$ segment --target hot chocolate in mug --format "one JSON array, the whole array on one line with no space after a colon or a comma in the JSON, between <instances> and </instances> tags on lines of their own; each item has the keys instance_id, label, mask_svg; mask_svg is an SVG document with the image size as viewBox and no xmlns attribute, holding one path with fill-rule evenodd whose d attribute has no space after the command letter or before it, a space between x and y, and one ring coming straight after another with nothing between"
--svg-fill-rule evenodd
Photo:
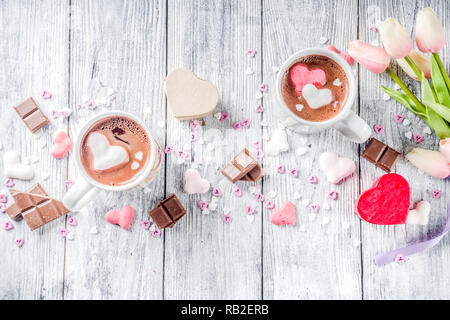
<instances>
[{"instance_id":1,"label":"hot chocolate in mug","mask_svg":"<svg viewBox=\"0 0 450 320\"><path fill-rule=\"evenodd\" d=\"M339 55L327 49L319 48L311 48L297 52L287 59L281 67L278 74L276 84L277 96L283 111L284 116L281 120L284 125L288 126L292 126L293 130L302 133L314 133L329 128L334 128L351 141L361 143L367 140L372 133L368 124L351 110L353 104L356 96L356 81L352 70L349 64ZM286 82L290 80L290 76L291 68L298 64L303 65L303 61L314 60L315 57L322 59L333 66L335 62L338 66L335 71L339 71L345 73L345 84L341 84L340 80L334 79L327 79L327 87L335 86L345 87L345 98L339 107L339 111L333 116L319 120L314 119L315 121L304 119L299 114L302 110L298 113L292 110L288 106L283 93L286 95L285 88ZM308 88L308 94L316 94L313 98L316 103L319 91L313 84L303 86L305 92ZM315 109L307 107L311 113L318 113L317 105ZM299 104L299 108L303 108L303 105ZM330 104L326 108L330 109ZM303 92L304 96L307 93ZM334 83L333 80L338 82Z\"/></svg>"},{"instance_id":2,"label":"hot chocolate in mug","mask_svg":"<svg viewBox=\"0 0 450 320\"><path fill-rule=\"evenodd\" d=\"M132 114L122 111L106 111L98 114L89 119L84 125L77 136L74 146L73 158L79 169L81 176L73 186L68 190L63 199L63 203L70 211L77 211L89 203L100 190L117 191L136 190L145 186L155 177L160 166L162 155L161 148L144 123Z\"/></svg>"}]
</instances>

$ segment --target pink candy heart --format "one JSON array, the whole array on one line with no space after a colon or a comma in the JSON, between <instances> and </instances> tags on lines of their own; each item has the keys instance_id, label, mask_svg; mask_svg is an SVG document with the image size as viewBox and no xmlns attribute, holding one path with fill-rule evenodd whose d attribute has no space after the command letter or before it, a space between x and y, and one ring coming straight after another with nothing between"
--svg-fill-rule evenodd
<instances>
[{"instance_id":1,"label":"pink candy heart","mask_svg":"<svg viewBox=\"0 0 450 320\"><path fill-rule=\"evenodd\" d=\"M395 113L394 120L396 123L400 123L403 122L404 118L405 118L404 115L400 114L397 113L396 115Z\"/></svg>"},{"instance_id":2,"label":"pink candy heart","mask_svg":"<svg viewBox=\"0 0 450 320\"><path fill-rule=\"evenodd\" d=\"M223 122L229 119L229 114L225 112L221 112L221 114L220 121Z\"/></svg>"},{"instance_id":3,"label":"pink candy heart","mask_svg":"<svg viewBox=\"0 0 450 320\"><path fill-rule=\"evenodd\" d=\"M49 99L53 96L52 95L49 91L44 90L42 93L42 98L45 99Z\"/></svg>"},{"instance_id":4,"label":"pink candy heart","mask_svg":"<svg viewBox=\"0 0 450 320\"><path fill-rule=\"evenodd\" d=\"M228 214L223 214L222 218L224 222L225 223L227 224L231 222L232 221L232 217Z\"/></svg>"},{"instance_id":5,"label":"pink candy heart","mask_svg":"<svg viewBox=\"0 0 450 320\"><path fill-rule=\"evenodd\" d=\"M141 225L145 230L149 229L149 228L151 225L151 221L147 220L143 220L141 223Z\"/></svg>"},{"instance_id":6,"label":"pink candy heart","mask_svg":"<svg viewBox=\"0 0 450 320\"><path fill-rule=\"evenodd\" d=\"M353 160L348 158L340 157L335 153L331 152L324 152L319 157L319 164L321 169L325 174L329 182L336 184L343 182L346 178L350 177L354 173L356 169L356 165Z\"/></svg>"},{"instance_id":7,"label":"pink candy heart","mask_svg":"<svg viewBox=\"0 0 450 320\"><path fill-rule=\"evenodd\" d=\"M72 148L73 147L73 143L72 141L65 131L61 130L57 131L53 134L53 141L54 145L50 151L50 153L54 158L59 159L63 158Z\"/></svg>"},{"instance_id":8,"label":"pink candy heart","mask_svg":"<svg viewBox=\"0 0 450 320\"><path fill-rule=\"evenodd\" d=\"M133 208L129 206L124 206L120 211L118 210L111 210L105 214L105 219L110 223L118 225L124 229L128 230L133 220L134 216L135 213Z\"/></svg>"},{"instance_id":9,"label":"pink candy heart","mask_svg":"<svg viewBox=\"0 0 450 320\"><path fill-rule=\"evenodd\" d=\"M236 186L233 190L233 194L238 197L241 197L242 196L242 192L240 187L238 186Z\"/></svg>"},{"instance_id":10,"label":"pink candy heart","mask_svg":"<svg viewBox=\"0 0 450 320\"><path fill-rule=\"evenodd\" d=\"M22 247L24 243L24 239L22 238L17 239L15 241L16 245L20 248Z\"/></svg>"},{"instance_id":11,"label":"pink candy heart","mask_svg":"<svg viewBox=\"0 0 450 320\"><path fill-rule=\"evenodd\" d=\"M246 213L250 215L250 214L254 214L255 210L253 206L249 205L247 205L246 208Z\"/></svg>"},{"instance_id":12,"label":"pink candy heart","mask_svg":"<svg viewBox=\"0 0 450 320\"><path fill-rule=\"evenodd\" d=\"M328 194L329 198L330 198L334 200L337 200L338 196L338 193L336 191L332 191Z\"/></svg>"},{"instance_id":13,"label":"pink candy heart","mask_svg":"<svg viewBox=\"0 0 450 320\"><path fill-rule=\"evenodd\" d=\"M261 83L259 87L259 90L262 92L267 92L268 88L267 84L265 83Z\"/></svg>"},{"instance_id":14,"label":"pink candy heart","mask_svg":"<svg viewBox=\"0 0 450 320\"><path fill-rule=\"evenodd\" d=\"M233 129L238 130L241 128L241 123L238 121L234 122L232 125Z\"/></svg>"},{"instance_id":15,"label":"pink candy heart","mask_svg":"<svg viewBox=\"0 0 450 320\"><path fill-rule=\"evenodd\" d=\"M212 194L213 196L218 197L222 196L222 193L220 189L216 187L214 189L213 187Z\"/></svg>"},{"instance_id":16,"label":"pink candy heart","mask_svg":"<svg viewBox=\"0 0 450 320\"><path fill-rule=\"evenodd\" d=\"M281 174L284 174L285 172L285 167L283 165L279 165L277 168L277 172Z\"/></svg>"},{"instance_id":17,"label":"pink candy heart","mask_svg":"<svg viewBox=\"0 0 450 320\"><path fill-rule=\"evenodd\" d=\"M259 202L263 202L264 200L264 195L262 193L258 193L255 198L256 198L256 201Z\"/></svg>"},{"instance_id":18,"label":"pink candy heart","mask_svg":"<svg viewBox=\"0 0 450 320\"><path fill-rule=\"evenodd\" d=\"M253 56L254 58L256 54L256 50L254 49L248 49L246 52L246 53L248 56L253 58Z\"/></svg>"},{"instance_id":19,"label":"pink candy heart","mask_svg":"<svg viewBox=\"0 0 450 320\"><path fill-rule=\"evenodd\" d=\"M436 189L434 190L433 191L432 189L431 194L434 199L439 199L441 195L441 191Z\"/></svg>"},{"instance_id":20,"label":"pink candy heart","mask_svg":"<svg viewBox=\"0 0 450 320\"><path fill-rule=\"evenodd\" d=\"M265 204L265 208L270 209L274 209L275 205L273 201L272 200L268 200Z\"/></svg>"},{"instance_id":21,"label":"pink candy heart","mask_svg":"<svg viewBox=\"0 0 450 320\"><path fill-rule=\"evenodd\" d=\"M384 127L381 125L374 125L374 130L377 134L381 134L384 130Z\"/></svg>"},{"instance_id":22,"label":"pink candy heart","mask_svg":"<svg viewBox=\"0 0 450 320\"><path fill-rule=\"evenodd\" d=\"M279 226L286 225L291 225L295 224L296 221L295 206L291 201L287 201L279 208L273 211L273 212L270 217L272 223Z\"/></svg>"},{"instance_id":23,"label":"pink candy heart","mask_svg":"<svg viewBox=\"0 0 450 320\"><path fill-rule=\"evenodd\" d=\"M14 225L9 221L7 221L6 223L5 221L4 228L6 231L10 231L10 230L14 229Z\"/></svg>"},{"instance_id":24,"label":"pink candy heart","mask_svg":"<svg viewBox=\"0 0 450 320\"><path fill-rule=\"evenodd\" d=\"M200 126L200 125L199 121L195 120L191 120L193 121L190 121L190 126L191 130L195 130L194 131L198 129Z\"/></svg>"},{"instance_id":25,"label":"pink candy heart","mask_svg":"<svg viewBox=\"0 0 450 320\"><path fill-rule=\"evenodd\" d=\"M311 204L310 207L311 212L316 213L319 211L320 207L318 204Z\"/></svg>"},{"instance_id":26,"label":"pink candy heart","mask_svg":"<svg viewBox=\"0 0 450 320\"><path fill-rule=\"evenodd\" d=\"M15 186L14 180L11 178L7 178L4 183L7 188L11 188Z\"/></svg>"},{"instance_id":27,"label":"pink candy heart","mask_svg":"<svg viewBox=\"0 0 450 320\"><path fill-rule=\"evenodd\" d=\"M200 210L204 211L203 210L207 208L208 204L206 201L200 200L199 200L197 204L200 209Z\"/></svg>"},{"instance_id":28,"label":"pink candy heart","mask_svg":"<svg viewBox=\"0 0 450 320\"><path fill-rule=\"evenodd\" d=\"M296 168L291 169L289 170L289 174L293 177L297 177L298 173L298 169Z\"/></svg>"},{"instance_id":29,"label":"pink candy heart","mask_svg":"<svg viewBox=\"0 0 450 320\"><path fill-rule=\"evenodd\" d=\"M68 218L68 224L72 226L77 226L78 223L77 222L76 218L72 216Z\"/></svg>"},{"instance_id":30,"label":"pink candy heart","mask_svg":"<svg viewBox=\"0 0 450 320\"><path fill-rule=\"evenodd\" d=\"M264 107L260 104L255 107L255 112L260 113L264 112Z\"/></svg>"},{"instance_id":31,"label":"pink candy heart","mask_svg":"<svg viewBox=\"0 0 450 320\"><path fill-rule=\"evenodd\" d=\"M317 184L318 182L318 178L316 177L318 176L312 175L308 178L308 182L312 184Z\"/></svg>"},{"instance_id":32,"label":"pink candy heart","mask_svg":"<svg viewBox=\"0 0 450 320\"><path fill-rule=\"evenodd\" d=\"M166 154L170 154L174 152L174 151L173 147L169 146L166 146L164 151L165 151Z\"/></svg>"},{"instance_id":33,"label":"pink candy heart","mask_svg":"<svg viewBox=\"0 0 450 320\"><path fill-rule=\"evenodd\" d=\"M152 237L156 238L160 236L161 234L161 233L160 229L156 227L154 231L152 233Z\"/></svg>"},{"instance_id":34,"label":"pink candy heart","mask_svg":"<svg viewBox=\"0 0 450 320\"><path fill-rule=\"evenodd\" d=\"M245 128L248 128L250 125L250 120L246 118L244 120L243 118L240 122L241 126Z\"/></svg>"},{"instance_id":35,"label":"pink candy heart","mask_svg":"<svg viewBox=\"0 0 450 320\"><path fill-rule=\"evenodd\" d=\"M423 141L424 138L422 138L424 137L418 134L415 134L413 137L414 142L417 144L418 144Z\"/></svg>"},{"instance_id":36,"label":"pink candy heart","mask_svg":"<svg viewBox=\"0 0 450 320\"><path fill-rule=\"evenodd\" d=\"M312 84L316 86L321 86L325 84L327 80L325 72L321 69L316 69L310 70L305 66L301 64L295 64L291 69L289 73L290 80L292 84L293 84L298 95L301 95L303 87L307 84Z\"/></svg>"}]
</instances>

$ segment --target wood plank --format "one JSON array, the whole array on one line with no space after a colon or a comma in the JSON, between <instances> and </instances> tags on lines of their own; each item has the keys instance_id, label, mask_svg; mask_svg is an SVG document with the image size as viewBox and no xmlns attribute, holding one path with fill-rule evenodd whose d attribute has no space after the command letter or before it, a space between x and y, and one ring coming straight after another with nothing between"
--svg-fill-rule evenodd
<instances>
[{"instance_id":1,"label":"wood plank","mask_svg":"<svg viewBox=\"0 0 450 320\"><path fill-rule=\"evenodd\" d=\"M238 183L244 193L241 199L231 194L232 186L218 171L245 146L252 151L252 142L260 139L259 121L261 116L253 111L256 104L255 93L261 80L261 53L252 59L245 54L248 47L260 50L261 18L260 1L226 1L222 2L202 1L170 1L168 9L168 71L178 67L188 67L200 77L209 80L219 88L220 102L216 110L230 112L230 120L223 123L211 116L206 117L206 127L197 131L206 142L202 145L195 142L190 145L189 136L189 121L176 121L169 108L167 118L167 143L177 148L191 147L194 161L203 163L199 169L202 176L210 180L212 186L219 186L224 194L219 200L217 210L204 216L196 206L199 199L211 200L211 194L198 195L187 195L183 193L183 175L189 164L177 165L176 155L167 158L167 193L177 193L189 213L172 230L165 230L165 264L164 299L261 299L261 207L248 191L249 184ZM231 130L231 123L247 117L251 122L251 127L237 131ZM245 204L256 206L256 216L253 225L246 220ZM224 224L221 217L225 206L232 209L232 223ZM248 66L256 72L250 76L244 73ZM209 144L215 145L215 150L209 151Z\"/></svg>"},{"instance_id":2,"label":"wood plank","mask_svg":"<svg viewBox=\"0 0 450 320\"><path fill-rule=\"evenodd\" d=\"M450 262L449 246L450 240L445 238L439 246L427 252L413 256L405 263L400 265L395 263L382 267L374 266L373 259L377 254L412 243L420 239L424 240L440 230L445 220L446 212L446 196L449 192L449 183L419 173L405 158L396 165L396 171L409 181L411 188L411 203L425 199L431 203L430 224L424 227L414 226L377 226L366 223L361 223L363 238L363 290L365 299L449 299L449 293L446 289L450 285L445 266ZM416 146L412 140L405 137L405 132L423 134L425 139L418 147L433 149L438 149L438 139L434 134L430 136L422 133L425 123L394 100L382 101L383 93L379 86L383 84L392 87L394 83L387 75L376 76L361 67L360 72L360 86L361 116L369 121L370 125L383 124L386 131L378 138L404 154ZM431 5L441 18L445 26L449 25L448 15L450 4L446 1L365 1L360 2L360 39L369 42L378 38L378 34L371 31L367 28L377 20L383 20L388 17L396 17L405 28L414 37L415 16L420 9ZM384 173L362 158L361 163L361 191L369 188L375 180ZM410 126L397 125L393 120L396 113L403 113L411 122ZM436 188L442 190L443 196L438 200L431 199L431 190ZM420 85L409 78L407 82L420 96ZM443 59L447 58L446 65L449 66L449 50L447 45ZM402 74L402 78L406 79L407 75ZM450 31L447 26L447 38Z\"/></svg>"},{"instance_id":3,"label":"wood plank","mask_svg":"<svg viewBox=\"0 0 450 320\"><path fill-rule=\"evenodd\" d=\"M353 213L352 204L358 189L358 174L340 186L335 186L327 182L326 178L317 165L319 155L326 151L333 151L343 156L358 160L358 145L346 140L334 130L329 130L306 136L309 152L302 156L296 156L295 150L301 146L301 136L296 132L289 136L290 151L275 157L264 157L264 166L274 174L264 179L264 189L265 195L272 190L277 191L276 206L280 206L284 201L291 200L296 204L297 222L295 226L277 227L270 222L270 211L266 210L263 215L263 269L264 289L263 298L268 299L361 299L360 247L354 246L353 242L360 239L358 220ZM264 81L269 82L270 92L264 99L266 110L264 116L269 123L268 132L271 137L280 116L280 107L275 92L276 75L272 72L272 66L279 66L291 55L297 51L310 47L321 47L319 37L325 37L338 48L345 49L349 41L357 35L357 1L304 1L300 7L296 1L264 1L263 14L263 47ZM310 210L301 203L304 198L322 206L315 220L311 222L308 217ZM289 168L297 167L300 175L295 179L287 174L282 175L274 173L276 167L281 164ZM328 198L328 193L333 189L339 192L339 198L336 202ZM319 181L318 185L311 185L306 180L312 174L316 175ZM293 196L298 191L303 199L295 200ZM324 202L332 206L330 211L323 209ZM329 218L330 224L322 225L322 218ZM342 227L347 223L351 225L349 229ZM352 110L358 110L356 104ZM302 225L306 228L302 232Z\"/></svg>"},{"instance_id":4,"label":"wood plank","mask_svg":"<svg viewBox=\"0 0 450 320\"><path fill-rule=\"evenodd\" d=\"M50 156L51 135L58 127L67 125L52 121L50 125L35 134L31 134L12 107L30 96L34 97L43 111L49 116L52 109L66 106L68 94L67 86L68 72L67 64L68 56L68 1L42 1L38 4L33 1L1 1L0 6L0 34L1 44L0 55L2 62L0 66L0 102L2 109L0 135L4 150L0 150L1 158L6 150L15 150L21 153L22 157L37 157L39 161L33 165L36 175L32 181L15 181L17 190L26 190L39 181L47 192L54 197L61 197L66 174L67 159L57 160ZM58 235L58 230L64 226L64 219L60 219L32 232L24 221L13 223L16 228L7 232L3 230L3 223L9 220L7 214L0 214L1 229L0 238L2 245L2 259L0 259L0 299L58 299L62 298L64 253L64 240ZM51 100L43 100L41 96L43 89L53 93ZM18 248L13 241L18 238L24 238L25 243L22 248ZM3 171L3 160L0 164L1 180L1 189L5 189ZM10 195L8 205L13 202ZM45 147L41 148L41 143L46 143ZM49 179L43 179L48 173Z\"/></svg>"},{"instance_id":5,"label":"wood plank","mask_svg":"<svg viewBox=\"0 0 450 320\"><path fill-rule=\"evenodd\" d=\"M165 132L157 126L158 121L165 119L165 106L162 82L165 72L165 1L75 1L71 8L71 77L70 81L71 95L70 103L73 109L82 99L92 78L97 78L117 91L117 97L111 108L130 112L142 118L151 129L159 142L164 146ZM154 239L149 231L141 228L141 221L149 218L147 211L155 205L164 195L164 163L158 176L149 186L149 192L135 191L116 193L103 193L88 207L77 215L79 226L73 228L74 240L66 242L65 299L162 299L163 259L163 238ZM130 204L137 212L129 232L106 222L103 216L110 209L123 207ZM71 119L71 135L75 136L86 118L100 110L76 112ZM70 161L69 177L76 179L78 175L74 162ZM92 226L97 226L99 233L95 235L89 232ZM150 109L151 116L143 110Z\"/></svg>"}]
</instances>

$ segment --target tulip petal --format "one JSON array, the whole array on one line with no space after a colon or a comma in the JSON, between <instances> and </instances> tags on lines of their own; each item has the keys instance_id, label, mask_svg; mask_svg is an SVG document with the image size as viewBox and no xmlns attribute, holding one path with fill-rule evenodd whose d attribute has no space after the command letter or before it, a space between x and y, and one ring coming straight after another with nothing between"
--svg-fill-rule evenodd
<instances>
[{"instance_id":1,"label":"tulip petal","mask_svg":"<svg viewBox=\"0 0 450 320\"><path fill-rule=\"evenodd\" d=\"M408 55L411 51L413 47L413 43L409 35L397 19L393 18L389 18L382 22L379 29L380 31L380 36L384 47L388 53L392 58L399 59L403 58Z\"/></svg>"},{"instance_id":2,"label":"tulip petal","mask_svg":"<svg viewBox=\"0 0 450 320\"><path fill-rule=\"evenodd\" d=\"M421 52L437 52L441 50L445 44L445 31L440 20L432 8L427 7L418 12L416 19L416 26L415 37L417 46Z\"/></svg>"},{"instance_id":3,"label":"tulip petal","mask_svg":"<svg viewBox=\"0 0 450 320\"><path fill-rule=\"evenodd\" d=\"M348 52L351 57L370 71L377 74L384 72L389 65L390 58L385 49L362 42L363 41L356 40L351 43Z\"/></svg>"},{"instance_id":4,"label":"tulip petal","mask_svg":"<svg viewBox=\"0 0 450 320\"><path fill-rule=\"evenodd\" d=\"M409 56L413 61L419 69L425 76L428 80L431 76L431 58L413 49L409 55ZM403 70L403 71L409 75L412 79L419 80L417 76L414 72L410 66L405 60L406 59L396 59L397 62Z\"/></svg>"},{"instance_id":5,"label":"tulip petal","mask_svg":"<svg viewBox=\"0 0 450 320\"><path fill-rule=\"evenodd\" d=\"M450 163L450 138L447 138L440 141L440 151L446 158L449 163Z\"/></svg>"},{"instance_id":6,"label":"tulip petal","mask_svg":"<svg viewBox=\"0 0 450 320\"><path fill-rule=\"evenodd\" d=\"M415 148L405 156L415 167L424 172L434 177L442 179L447 178L450 174L450 166L447 160L444 155L440 152L436 151L423 149L419 148Z\"/></svg>"}]
</instances>

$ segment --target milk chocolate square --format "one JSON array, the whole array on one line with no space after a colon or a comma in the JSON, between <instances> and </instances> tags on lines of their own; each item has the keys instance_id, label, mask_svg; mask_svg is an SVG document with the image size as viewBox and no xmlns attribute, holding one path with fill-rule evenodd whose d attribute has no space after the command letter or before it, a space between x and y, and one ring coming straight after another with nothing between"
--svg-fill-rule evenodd
<instances>
[{"instance_id":1,"label":"milk chocolate square","mask_svg":"<svg viewBox=\"0 0 450 320\"><path fill-rule=\"evenodd\" d=\"M180 220L186 213L185 209L178 199L175 194L173 194L167 198L163 200L153 209L149 213L153 220L157 225L161 229L168 227L172 228L178 220Z\"/></svg>"},{"instance_id":2,"label":"milk chocolate square","mask_svg":"<svg viewBox=\"0 0 450 320\"><path fill-rule=\"evenodd\" d=\"M253 157L252 157L247 149L244 149L236 155L230 163L226 165L224 169L222 170L222 174L226 177L233 183L239 180L248 181L254 182L260 179L264 174L264 172L261 167Z\"/></svg>"},{"instance_id":3,"label":"milk chocolate square","mask_svg":"<svg viewBox=\"0 0 450 320\"><path fill-rule=\"evenodd\" d=\"M400 156L400 153L391 148L380 141L374 138L372 138L367 145L362 155L366 159L374 164L378 167L387 172L390 173L394 167L396 162Z\"/></svg>"},{"instance_id":4,"label":"milk chocolate square","mask_svg":"<svg viewBox=\"0 0 450 320\"><path fill-rule=\"evenodd\" d=\"M28 99L16 106L14 108L19 116L32 133L34 133L49 123L49 119L45 115L39 108L34 99L30 97Z\"/></svg>"}]
</instances>

